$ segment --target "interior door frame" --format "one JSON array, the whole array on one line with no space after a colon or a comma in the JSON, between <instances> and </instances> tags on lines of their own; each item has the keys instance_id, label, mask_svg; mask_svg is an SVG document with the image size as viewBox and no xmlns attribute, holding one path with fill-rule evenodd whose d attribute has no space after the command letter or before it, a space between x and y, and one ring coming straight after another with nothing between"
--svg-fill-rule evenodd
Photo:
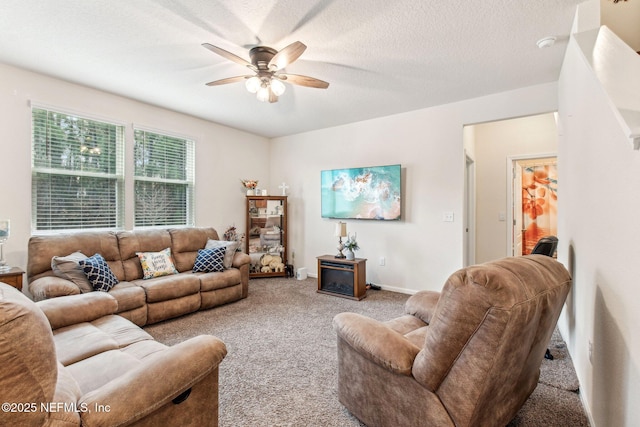
<instances>
[{"instance_id":1,"label":"interior door frame","mask_svg":"<svg viewBox=\"0 0 640 427\"><path fill-rule=\"evenodd\" d=\"M506 252L510 257L513 253L514 224L515 225L513 212L517 209L522 213L522 206L514 207L514 190L513 179L515 163L521 160L528 160L543 159L553 157L557 159L557 152L551 153L541 153L522 155L515 155L507 156L506 162L507 172L506 174L507 178L507 232Z\"/></svg>"},{"instance_id":2,"label":"interior door frame","mask_svg":"<svg viewBox=\"0 0 640 427\"><path fill-rule=\"evenodd\" d=\"M464 185L465 185L463 232L464 239L463 262L464 267L475 264L476 234L476 192L475 159L464 149L465 162L464 175Z\"/></svg>"}]
</instances>

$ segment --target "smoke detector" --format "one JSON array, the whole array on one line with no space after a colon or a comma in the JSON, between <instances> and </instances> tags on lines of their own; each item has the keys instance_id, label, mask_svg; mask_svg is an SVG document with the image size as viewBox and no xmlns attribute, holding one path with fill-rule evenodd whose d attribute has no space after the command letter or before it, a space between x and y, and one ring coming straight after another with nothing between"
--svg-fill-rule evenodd
<instances>
[{"instance_id":1,"label":"smoke detector","mask_svg":"<svg viewBox=\"0 0 640 427\"><path fill-rule=\"evenodd\" d=\"M539 40L536 43L539 48L545 48L553 46L556 40L556 37L552 36L548 37L546 37Z\"/></svg>"}]
</instances>

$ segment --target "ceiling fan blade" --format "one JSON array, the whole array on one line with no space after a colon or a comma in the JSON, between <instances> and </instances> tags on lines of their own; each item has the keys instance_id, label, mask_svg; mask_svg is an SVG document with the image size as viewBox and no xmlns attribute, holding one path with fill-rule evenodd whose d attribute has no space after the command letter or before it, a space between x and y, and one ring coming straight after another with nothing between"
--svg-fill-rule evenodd
<instances>
[{"instance_id":1,"label":"ceiling fan blade","mask_svg":"<svg viewBox=\"0 0 640 427\"><path fill-rule=\"evenodd\" d=\"M221 85L238 82L245 80L253 76L248 75L250 76L239 76L231 77L214 81L205 84L208 86L214 86Z\"/></svg>"},{"instance_id":2,"label":"ceiling fan blade","mask_svg":"<svg viewBox=\"0 0 640 427\"><path fill-rule=\"evenodd\" d=\"M223 57L239 64L247 67L253 69L255 69L254 65L242 58L234 54L216 46L212 45L208 43L203 43L202 46L211 51Z\"/></svg>"},{"instance_id":3,"label":"ceiling fan blade","mask_svg":"<svg viewBox=\"0 0 640 427\"><path fill-rule=\"evenodd\" d=\"M281 50L273 56L268 65L269 69L274 70L279 70L285 67L293 62L300 57L305 50L307 46L298 41L296 41Z\"/></svg>"},{"instance_id":4,"label":"ceiling fan blade","mask_svg":"<svg viewBox=\"0 0 640 427\"><path fill-rule=\"evenodd\" d=\"M282 80L294 84L314 88L318 88L325 89L329 87L329 83L312 77L302 75L290 74L279 74L275 76Z\"/></svg>"}]
</instances>

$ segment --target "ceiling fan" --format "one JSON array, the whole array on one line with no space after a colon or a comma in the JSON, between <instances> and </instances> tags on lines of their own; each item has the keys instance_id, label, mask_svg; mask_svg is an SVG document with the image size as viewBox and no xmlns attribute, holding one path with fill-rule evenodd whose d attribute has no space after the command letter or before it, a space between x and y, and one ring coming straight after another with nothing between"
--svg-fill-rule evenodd
<instances>
[{"instance_id":1,"label":"ceiling fan","mask_svg":"<svg viewBox=\"0 0 640 427\"><path fill-rule=\"evenodd\" d=\"M299 58L306 48L303 43L296 41L279 51L265 46L255 46L249 52L251 62L223 49L204 42L202 46L223 57L251 69L256 74L231 77L206 83L207 86L214 86L244 81L248 91L257 95L258 100L262 101L277 102L279 96L283 94L286 88L283 82L314 88L326 89L330 83L312 77L281 72L285 67Z\"/></svg>"}]
</instances>

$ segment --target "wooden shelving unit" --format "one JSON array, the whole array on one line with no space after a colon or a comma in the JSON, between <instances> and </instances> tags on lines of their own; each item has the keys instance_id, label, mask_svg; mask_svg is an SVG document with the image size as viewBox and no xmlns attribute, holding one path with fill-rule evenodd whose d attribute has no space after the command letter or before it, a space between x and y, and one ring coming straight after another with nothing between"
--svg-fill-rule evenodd
<instances>
[{"instance_id":1,"label":"wooden shelving unit","mask_svg":"<svg viewBox=\"0 0 640 427\"><path fill-rule=\"evenodd\" d=\"M250 271L250 277L278 277L286 275L287 253L287 196L246 196L246 230L245 249L251 258ZM279 256L282 262L264 265L266 261ZM275 264L284 264L282 266Z\"/></svg>"}]
</instances>

